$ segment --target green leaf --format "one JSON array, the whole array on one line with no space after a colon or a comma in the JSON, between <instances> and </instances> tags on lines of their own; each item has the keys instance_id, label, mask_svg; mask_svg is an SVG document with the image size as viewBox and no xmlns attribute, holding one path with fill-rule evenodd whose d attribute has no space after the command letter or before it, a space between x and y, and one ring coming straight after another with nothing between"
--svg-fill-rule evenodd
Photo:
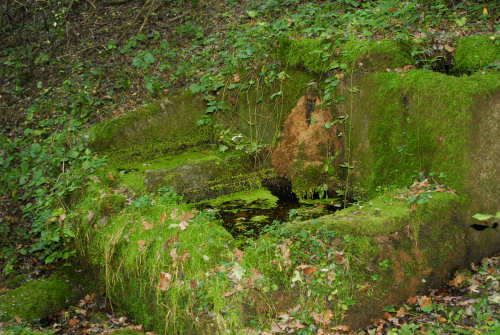
<instances>
[{"instance_id":1,"label":"green leaf","mask_svg":"<svg viewBox=\"0 0 500 335\"><path fill-rule=\"evenodd\" d=\"M246 12L249 17L253 19L254 18L258 15L258 12L254 10L249 10Z\"/></svg>"},{"instance_id":2,"label":"green leaf","mask_svg":"<svg viewBox=\"0 0 500 335\"><path fill-rule=\"evenodd\" d=\"M150 52L146 52L145 56L144 54L144 59L145 63L147 63L149 65L154 63L155 62L155 58L154 57Z\"/></svg>"},{"instance_id":3,"label":"green leaf","mask_svg":"<svg viewBox=\"0 0 500 335\"><path fill-rule=\"evenodd\" d=\"M481 221L487 221L494 217L493 215L487 214L476 213L476 214L472 216L475 219ZM499 214L500 213L497 213L497 217Z\"/></svg>"}]
</instances>

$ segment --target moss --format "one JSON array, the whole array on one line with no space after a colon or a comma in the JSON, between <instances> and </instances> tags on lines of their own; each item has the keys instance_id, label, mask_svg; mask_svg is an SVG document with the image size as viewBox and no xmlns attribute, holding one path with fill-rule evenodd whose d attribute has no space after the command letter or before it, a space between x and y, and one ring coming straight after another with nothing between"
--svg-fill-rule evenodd
<instances>
[{"instance_id":1,"label":"moss","mask_svg":"<svg viewBox=\"0 0 500 335\"><path fill-rule=\"evenodd\" d=\"M98 276L105 284L107 297L113 301L119 310L124 310L147 329L155 329L161 333L178 334L200 333L193 330L201 326L194 321L195 317L204 318L203 309L198 309L200 289L193 289L192 285L198 282L203 283L207 272L214 268L222 260L230 259L232 236L217 224L216 220L207 214L199 213L194 219L188 220L188 227L183 230L178 227L181 214L191 210L188 206L174 202L168 203L155 196L156 204L141 208L130 206L126 207L118 214L110 217L105 224L92 225L86 221L86 215L82 214L81 220L77 225L78 229L76 238L79 251L94 269L98 270ZM83 213L87 213L92 208L95 198L99 196L99 185L93 185L87 192L87 198L78 206ZM160 273L168 273L172 276L169 289L164 291L159 289ZM212 307L215 299L223 294L219 291L213 291L202 295ZM174 248L178 256L187 255L183 261L172 259ZM143 222L150 222L154 228L144 228Z\"/></svg>"},{"instance_id":2,"label":"moss","mask_svg":"<svg viewBox=\"0 0 500 335\"><path fill-rule=\"evenodd\" d=\"M53 313L57 312L75 301L78 296L79 292L72 287L72 284L68 278L54 275L46 279L39 279L25 284L0 296L0 309L4 317L20 317L22 320L31 321L42 319Z\"/></svg>"},{"instance_id":3,"label":"moss","mask_svg":"<svg viewBox=\"0 0 500 335\"><path fill-rule=\"evenodd\" d=\"M105 216L108 216L116 214L123 208L126 202L126 197L121 194L109 194L111 195L106 195L102 198L101 199L99 203L99 209L101 213Z\"/></svg>"},{"instance_id":4,"label":"moss","mask_svg":"<svg viewBox=\"0 0 500 335\"><path fill-rule=\"evenodd\" d=\"M110 333L112 335L143 335L146 333L139 331L137 331L129 329L117 329L119 330L115 330Z\"/></svg>"},{"instance_id":5,"label":"moss","mask_svg":"<svg viewBox=\"0 0 500 335\"><path fill-rule=\"evenodd\" d=\"M408 224L408 219L410 210L405 200L395 199L395 195L387 195L378 197L362 205L355 205L330 215L317 219L320 224L335 225L329 228L352 234L360 234L370 236L376 236L382 234L389 234L401 230L404 225ZM308 225L306 221L303 225Z\"/></svg>"},{"instance_id":6,"label":"moss","mask_svg":"<svg viewBox=\"0 0 500 335\"><path fill-rule=\"evenodd\" d=\"M17 274L9 278L2 283L1 285L9 288L10 289L16 288L18 287L29 279L29 277L25 274Z\"/></svg>"},{"instance_id":7,"label":"moss","mask_svg":"<svg viewBox=\"0 0 500 335\"><path fill-rule=\"evenodd\" d=\"M20 330L11 330L7 329L1 334L6 335L51 335L55 333L53 331L45 330L35 330L25 329L18 331Z\"/></svg>"},{"instance_id":8,"label":"moss","mask_svg":"<svg viewBox=\"0 0 500 335\"><path fill-rule=\"evenodd\" d=\"M500 73L492 72L459 78L422 70L414 70L405 74L389 73L374 74L361 80L358 85L360 93L348 97L348 101L343 107L346 114L350 114L350 99L353 99L351 162L355 167L351 173L358 186L372 195L376 193L378 187L391 185L401 187L411 184L418 173L422 171L427 175L433 172L437 175L441 173L446 177L439 180L449 185L460 193L465 191L467 179L467 172L472 165L468 152L469 144L471 140L472 116L476 111L476 103L485 99L500 88Z\"/></svg>"},{"instance_id":9,"label":"moss","mask_svg":"<svg viewBox=\"0 0 500 335\"><path fill-rule=\"evenodd\" d=\"M110 156L118 156L124 159L136 159L140 157L147 159L159 154L163 154L180 149L205 143L210 139L210 134L204 129L199 128L196 124L205 111L205 107L202 101L185 92L138 109L120 117L99 123L91 129L92 146L95 150L106 153Z\"/></svg>"},{"instance_id":10,"label":"moss","mask_svg":"<svg viewBox=\"0 0 500 335\"><path fill-rule=\"evenodd\" d=\"M252 190L234 193L222 196L212 199L201 202L195 205L203 206L218 207L225 203L237 201L240 201L246 204L250 204L257 201L261 204L266 202L266 207L270 208L276 206L278 199L276 196L272 195L270 191L262 188Z\"/></svg>"},{"instance_id":11,"label":"moss","mask_svg":"<svg viewBox=\"0 0 500 335\"><path fill-rule=\"evenodd\" d=\"M395 41L390 39L374 40L364 40L352 39L345 43L342 50L340 61L346 64L348 69L358 69L364 71L385 71L386 68L393 68L400 67L414 63L413 59L410 55L408 43Z\"/></svg>"},{"instance_id":12,"label":"moss","mask_svg":"<svg viewBox=\"0 0 500 335\"><path fill-rule=\"evenodd\" d=\"M482 35L478 36L470 36L464 37L458 40L455 55L455 64L453 71L457 73L470 73L482 68L492 63L500 61L500 39L493 35Z\"/></svg>"},{"instance_id":13,"label":"moss","mask_svg":"<svg viewBox=\"0 0 500 335\"><path fill-rule=\"evenodd\" d=\"M321 182L323 178L323 174L320 168L315 166L310 165L298 171L295 175L292 180L292 190L295 195L300 199L311 199L316 192L316 188Z\"/></svg>"},{"instance_id":14,"label":"moss","mask_svg":"<svg viewBox=\"0 0 500 335\"><path fill-rule=\"evenodd\" d=\"M329 68L330 53L331 45L319 39L304 38L299 40L293 39L281 39L278 53L282 61L285 65L297 68L302 68L312 73L319 73L326 72Z\"/></svg>"}]
</instances>

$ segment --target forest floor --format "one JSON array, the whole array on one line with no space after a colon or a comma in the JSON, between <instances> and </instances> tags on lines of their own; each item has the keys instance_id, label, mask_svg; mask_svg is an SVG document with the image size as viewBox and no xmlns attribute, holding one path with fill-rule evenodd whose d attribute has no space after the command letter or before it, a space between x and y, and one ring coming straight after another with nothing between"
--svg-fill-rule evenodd
<instances>
[{"instance_id":1,"label":"forest floor","mask_svg":"<svg viewBox=\"0 0 500 335\"><path fill-rule=\"evenodd\" d=\"M418 67L445 72L452 66L456 37L476 34L499 33L498 6L495 1L476 3L463 2L452 8L441 5L424 6L417 1L409 1L407 6L400 6L398 1L384 1L380 9L348 0L333 16L326 2L287 1L285 5L275 1L187 1L174 4L155 0L106 2L76 1L61 6L55 1L47 1L47 8L32 2L21 5L17 3L1 9L0 92L0 187L0 268L2 280L16 274L25 274L34 279L46 276L71 255L45 241L43 245L50 254L33 247L40 241L40 231L32 228L33 207L26 205L44 199L58 199L36 207L44 210L72 192L69 187L60 195L53 191L61 173L59 165L46 174L47 193L35 194L34 188L22 180L24 174L37 175L36 169L55 160L53 152L48 152L45 160L31 161L32 143L56 147L53 140L45 142L49 134L65 131L64 136L72 136L101 120L125 114L136 107L182 88L210 95L230 78L239 78L238 69L243 68L263 78L276 78L280 67L271 56L276 40L282 36L309 37L344 40L350 37L412 39L420 42L412 51ZM358 334L431 334L452 333L475 334L499 331L500 287L500 257L485 258L481 264L471 264L471 269L459 273L444 287L410 299L403 306L386 306L386 316ZM60 312L39 324L29 325L21 320L0 323L0 333L20 334L28 328L61 334L102 334L114 329L140 330L141 326L130 323L124 316L114 315L104 297L88 292L78 305ZM83 147L75 155L85 163L92 160ZM58 231L57 240L71 244L71 238ZM8 291L0 282L0 295ZM52 255L57 261L46 261ZM61 147L71 146L64 141Z\"/></svg>"},{"instance_id":2,"label":"forest floor","mask_svg":"<svg viewBox=\"0 0 500 335\"><path fill-rule=\"evenodd\" d=\"M431 290L422 295L411 297L403 304L399 306L386 306L384 318L373 321L371 325L364 329L352 330L347 327L338 326L335 334L379 335L440 334L498 334L500 330L500 256L483 259L480 264L471 264L471 269L457 272L452 280L445 285L438 289ZM21 320L0 323L0 334L4 333L10 335L21 334L28 329L46 334L109 334L114 332L125 331L121 334L141 334L145 331L142 326L135 324L124 315L116 314L104 297L89 291L76 305L60 311L36 325L26 323ZM295 333L300 334L300 329L288 328L290 334ZM0 287L0 294L9 290L5 287ZM283 315L281 325L286 325L287 321ZM266 334L279 333L272 330ZM155 332L145 332L151 335Z\"/></svg>"}]
</instances>

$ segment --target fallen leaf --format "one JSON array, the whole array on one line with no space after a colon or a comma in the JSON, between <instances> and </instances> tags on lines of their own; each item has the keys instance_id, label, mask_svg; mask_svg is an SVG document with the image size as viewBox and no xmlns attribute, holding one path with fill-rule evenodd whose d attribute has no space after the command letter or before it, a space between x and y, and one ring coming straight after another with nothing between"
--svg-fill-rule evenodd
<instances>
[{"instance_id":1,"label":"fallen leaf","mask_svg":"<svg viewBox=\"0 0 500 335\"><path fill-rule=\"evenodd\" d=\"M163 212L160 218L160 225L163 225L165 222L167 214L166 212Z\"/></svg>"},{"instance_id":2,"label":"fallen leaf","mask_svg":"<svg viewBox=\"0 0 500 335\"><path fill-rule=\"evenodd\" d=\"M92 220L94 216L94 212L95 211L91 210L88 212L87 219L87 223L90 223Z\"/></svg>"},{"instance_id":3,"label":"fallen leaf","mask_svg":"<svg viewBox=\"0 0 500 335\"><path fill-rule=\"evenodd\" d=\"M111 171L109 171L108 176L109 180L113 182L114 182L116 181Z\"/></svg>"},{"instance_id":4,"label":"fallen leaf","mask_svg":"<svg viewBox=\"0 0 500 335\"><path fill-rule=\"evenodd\" d=\"M178 256L176 248L172 248L174 249L171 249L170 254L171 258L175 263L178 258Z\"/></svg>"},{"instance_id":5,"label":"fallen leaf","mask_svg":"<svg viewBox=\"0 0 500 335\"><path fill-rule=\"evenodd\" d=\"M238 262L242 262L243 258L243 251L239 250L241 249L235 248L233 251L233 255L234 255Z\"/></svg>"},{"instance_id":6,"label":"fallen leaf","mask_svg":"<svg viewBox=\"0 0 500 335\"><path fill-rule=\"evenodd\" d=\"M144 222L143 220L142 225L144 229L145 230L149 230L154 228L154 225L152 223L145 221Z\"/></svg>"},{"instance_id":7,"label":"fallen leaf","mask_svg":"<svg viewBox=\"0 0 500 335\"><path fill-rule=\"evenodd\" d=\"M437 319L439 322L443 323L447 322L447 319L441 316L438 316Z\"/></svg>"},{"instance_id":8,"label":"fallen leaf","mask_svg":"<svg viewBox=\"0 0 500 335\"><path fill-rule=\"evenodd\" d=\"M145 240L138 240L138 251L141 252L143 251L145 246L146 242Z\"/></svg>"},{"instance_id":9,"label":"fallen leaf","mask_svg":"<svg viewBox=\"0 0 500 335\"><path fill-rule=\"evenodd\" d=\"M160 272L160 279L159 288L161 291L165 291L169 289L171 280L171 274L164 272Z\"/></svg>"},{"instance_id":10,"label":"fallen leaf","mask_svg":"<svg viewBox=\"0 0 500 335\"><path fill-rule=\"evenodd\" d=\"M19 316L15 315L14 317L15 321L16 324L20 324L22 321L22 320Z\"/></svg>"},{"instance_id":11,"label":"fallen leaf","mask_svg":"<svg viewBox=\"0 0 500 335\"><path fill-rule=\"evenodd\" d=\"M444 48L446 51L451 53L452 52L456 49L448 44L446 44L445 43Z\"/></svg>"},{"instance_id":12,"label":"fallen leaf","mask_svg":"<svg viewBox=\"0 0 500 335\"><path fill-rule=\"evenodd\" d=\"M178 209L176 208L174 208L170 214L170 218L172 219L176 219L178 214Z\"/></svg>"},{"instance_id":13,"label":"fallen leaf","mask_svg":"<svg viewBox=\"0 0 500 335\"><path fill-rule=\"evenodd\" d=\"M180 219L182 221L188 221L194 218L194 216L195 216L193 212L184 212L177 218Z\"/></svg>"},{"instance_id":14,"label":"fallen leaf","mask_svg":"<svg viewBox=\"0 0 500 335\"><path fill-rule=\"evenodd\" d=\"M286 240L282 242L279 246L280 249L282 254L282 258L284 259L284 266L288 266L291 265L290 254L290 249L288 248L288 244L292 242L291 241L290 239L286 239Z\"/></svg>"},{"instance_id":15,"label":"fallen leaf","mask_svg":"<svg viewBox=\"0 0 500 335\"><path fill-rule=\"evenodd\" d=\"M187 221L183 221L178 225L181 230L185 230L186 229L188 225Z\"/></svg>"},{"instance_id":16,"label":"fallen leaf","mask_svg":"<svg viewBox=\"0 0 500 335\"><path fill-rule=\"evenodd\" d=\"M410 297L405 301L410 305L415 305L418 301L418 297L416 296L412 296L414 297Z\"/></svg>"},{"instance_id":17,"label":"fallen leaf","mask_svg":"<svg viewBox=\"0 0 500 335\"><path fill-rule=\"evenodd\" d=\"M315 273L318 269L317 267L309 265L302 264L298 266L297 265L297 269L302 271L306 276L309 276Z\"/></svg>"},{"instance_id":18,"label":"fallen leaf","mask_svg":"<svg viewBox=\"0 0 500 335\"><path fill-rule=\"evenodd\" d=\"M236 72L233 76L233 80L235 83L239 83L240 81L240 75L237 73Z\"/></svg>"},{"instance_id":19,"label":"fallen leaf","mask_svg":"<svg viewBox=\"0 0 500 335\"><path fill-rule=\"evenodd\" d=\"M330 323L333 316L333 314L331 310L327 309L322 313L312 313L312 316L316 323L318 323L322 325L326 325Z\"/></svg>"},{"instance_id":20,"label":"fallen leaf","mask_svg":"<svg viewBox=\"0 0 500 335\"><path fill-rule=\"evenodd\" d=\"M422 309L426 308L432 305L432 300L431 298L426 296L422 296L420 299L420 303L419 304Z\"/></svg>"},{"instance_id":21,"label":"fallen leaf","mask_svg":"<svg viewBox=\"0 0 500 335\"><path fill-rule=\"evenodd\" d=\"M188 252L184 252L180 257L180 259L179 257L180 262L184 263L186 260L190 258L190 253Z\"/></svg>"},{"instance_id":22,"label":"fallen leaf","mask_svg":"<svg viewBox=\"0 0 500 335\"><path fill-rule=\"evenodd\" d=\"M75 318L74 318L70 320L69 320L68 324L71 328L72 327L79 323L81 321Z\"/></svg>"},{"instance_id":23,"label":"fallen leaf","mask_svg":"<svg viewBox=\"0 0 500 335\"><path fill-rule=\"evenodd\" d=\"M333 327L332 330L337 331L348 332L350 331L350 327L346 325L340 325Z\"/></svg>"},{"instance_id":24,"label":"fallen leaf","mask_svg":"<svg viewBox=\"0 0 500 335\"><path fill-rule=\"evenodd\" d=\"M461 286L461 285L466 279L466 278L463 274L459 273L461 274L457 274L453 280L451 280L448 284L451 286L457 287L457 288Z\"/></svg>"},{"instance_id":25,"label":"fallen leaf","mask_svg":"<svg viewBox=\"0 0 500 335\"><path fill-rule=\"evenodd\" d=\"M398 311L396 313L396 317L399 318L404 317L407 313L406 309L404 307L400 307Z\"/></svg>"}]
</instances>

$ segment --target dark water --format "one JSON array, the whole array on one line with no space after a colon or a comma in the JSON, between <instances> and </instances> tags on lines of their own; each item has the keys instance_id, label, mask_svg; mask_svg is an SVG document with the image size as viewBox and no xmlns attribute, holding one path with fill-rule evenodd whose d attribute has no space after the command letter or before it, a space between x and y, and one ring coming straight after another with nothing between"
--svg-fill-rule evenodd
<instances>
[{"instance_id":1,"label":"dark water","mask_svg":"<svg viewBox=\"0 0 500 335\"><path fill-rule=\"evenodd\" d=\"M276 206L270 207L268 202L259 200L249 203L242 201L232 201L224 203L214 208L219 218L222 219L224 228L236 238L254 238L259 236L262 232L264 228L274 223L281 222L301 221L314 218L332 213L341 208L338 201L333 198L330 202L322 201L322 203L302 204L298 201L288 200L281 200L277 202Z\"/></svg>"}]
</instances>

